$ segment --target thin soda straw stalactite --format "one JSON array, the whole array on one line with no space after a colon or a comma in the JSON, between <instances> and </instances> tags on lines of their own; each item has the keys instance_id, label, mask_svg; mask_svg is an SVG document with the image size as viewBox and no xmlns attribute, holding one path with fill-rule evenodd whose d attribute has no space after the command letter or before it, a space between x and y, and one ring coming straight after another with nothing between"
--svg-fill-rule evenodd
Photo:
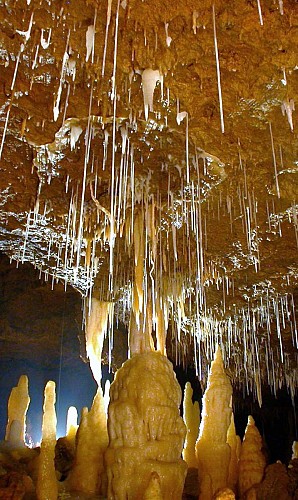
<instances>
[{"instance_id":1,"label":"thin soda straw stalactite","mask_svg":"<svg viewBox=\"0 0 298 500\"><path fill-rule=\"evenodd\" d=\"M280 198L280 192L278 179L277 166L275 150L274 145L273 135L271 122L269 122L269 127L271 143L272 151L272 155L274 167L274 171L275 177L276 186L277 194L278 198Z\"/></svg>"},{"instance_id":2,"label":"thin soda straw stalactite","mask_svg":"<svg viewBox=\"0 0 298 500\"><path fill-rule=\"evenodd\" d=\"M112 139L112 153L111 176L111 190L110 195L111 199L110 204L111 209L110 232L110 238L109 242L110 246L109 271L109 290L111 294L113 291L113 270L115 235L115 215L114 208L115 188L115 164L116 142L116 117L117 103L116 80L117 58L118 37L119 17L120 0L118 0L117 4L117 8L115 22L114 54L113 63L112 87L111 98L113 102L113 116Z\"/></svg>"},{"instance_id":3,"label":"thin soda straw stalactite","mask_svg":"<svg viewBox=\"0 0 298 500\"><path fill-rule=\"evenodd\" d=\"M224 120L223 107L222 94L221 85L220 66L219 59L218 46L217 39L216 26L216 22L215 5L213 4L212 8L213 24L214 44L216 61L217 77L218 92L220 109L220 114L221 130L223 134L225 130Z\"/></svg>"},{"instance_id":4,"label":"thin soda straw stalactite","mask_svg":"<svg viewBox=\"0 0 298 500\"><path fill-rule=\"evenodd\" d=\"M111 16L111 12L112 0L108 0L107 10L106 27L105 33L104 50L103 54L102 71L102 78L104 77L105 71L106 54L107 50L108 38L109 28Z\"/></svg>"},{"instance_id":5,"label":"thin soda straw stalactite","mask_svg":"<svg viewBox=\"0 0 298 500\"><path fill-rule=\"evenodd\" d=\"M90 147L91 133L91 113L93 93L93 81L91 86L89 106L88 123L85 138L85 147L84 168L82 184L82 189L80 210L79 229L78 231L77 246L76 271L74 279L75 283L76 281L80 263L81 253L81 248L83 237L83 227L84 219L83 221L84 209L85 197L87 178L87 173L89 158Z\"/></svg>"},{"instance_id":6,"label":"thin soda straw stalactite","mask_svg":"<svg viewBox=\"0 0 298 500\"><path fill-rule=\"evenodd\" d=\"M257 0L258 11L260 23L261 26L263 26L263 19L261 5L260 0Z\"/></svg>"}]
</instances>

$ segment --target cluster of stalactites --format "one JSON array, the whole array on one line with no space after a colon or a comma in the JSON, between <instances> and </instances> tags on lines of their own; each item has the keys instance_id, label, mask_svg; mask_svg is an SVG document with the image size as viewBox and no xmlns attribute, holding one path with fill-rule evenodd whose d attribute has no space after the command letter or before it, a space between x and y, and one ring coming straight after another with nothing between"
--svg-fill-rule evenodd
<instances>
[{"instance_id":1,"label":"cluster of stalactites","mask_svg":"<svg viewBox=\"0 0 298 500\"><path fill-rule=\"evenodd\" d=\"M156 350L166 356L166 342L167 316L165 313L164 302L163 298L155 288L152 273L148 283L149 277L144 268L150 266L152 272L154 270L156 255L156 244L155 209L154 204L151 204L146 211L146 220L142 209L136 212L134 219L133 235L134 239L134 281L132 293L132 304L129 329L129 356L139 353L148 352L155 350L152 334L153 327L155 328L156 336ZM146 252L146 242L145 239L149 239L150 245L149 251ZM146 253L151 262L145 263Z\"/></svg>"}]
</instances>

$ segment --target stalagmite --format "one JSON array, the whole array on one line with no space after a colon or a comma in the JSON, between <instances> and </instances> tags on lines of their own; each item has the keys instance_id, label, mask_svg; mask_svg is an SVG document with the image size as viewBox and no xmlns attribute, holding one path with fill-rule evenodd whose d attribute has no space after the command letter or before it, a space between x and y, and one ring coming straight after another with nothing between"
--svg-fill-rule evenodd
<instances>
[{"instance_id":1,"label":"stalagmite","mask_svg":"<svg viewBox=\"0 0 298 500\"><path fill-rule=\"evenodd\" d=\"M69 441L74 444L78 427L77 421L78 417L78 413L76 408L74 406L70 406L68 410L67 417L66 432L66 436Z\"/></svg>"},{"instance_id":2,"label":"stalagmite","mask_svg":"<svg viewBox=\"0 0 298 500\"><path fill-rule=\"evenodd\" d=\"M196 446L196 454L198 461L200 492L199 500L210 500L217 490L226 487L228 483L229 467L231 451L230 447L227 443L227 433L231 420L232 408L231 410L232 386L225 372L220 348L217 347L214 360L211 364L207 387L203 397L202 404L203 405L199 436Z\"/></svg>"},{"instance_id":3,"label":"stalagmite","mask_svg":"<svg viewBox=\"0 0 298 500\"><path fill-rule=\"evenodd\" d=\"M197 440L199 428L200 418L200 411L198 401L192 402L193 390L190 383L188 381L185 386L184 394L183 407L183 418L186 425L187 431L186 438L184 446L183 454L183 458L187 463L189 467L197 468L198 464L195 451L195 445Z\"/></svg>"},{"instance_id":4,"label":"stalagmite","mask_svg":"<svg viewBox=\"0 0 298 500\"><path fill-rule=\"evenodd\" d=\"M68 479L69 486L71 490L78 491L88 494L105 493L104 462L104 453L108 445L107 420L104 405L104 400L101 388L99 387L93 401L90 411L86 409L82 412L81 420L77 434L76 440L77 444L76 450L75 463Z\"/></svg>"},{"instance_id":5,"label":"stalagmite","mask_svg":"<svg viewBox=\"0 0 298 500\"><path fill-rule=\"evenodd\" d=\"M233 412L232 412L230 425L228 429L227 436L227 442L231 449L231 456L229 465L228 486L236 493L237 482L238 478L239 462L241 447L241 439L236 433L234 418Z\"/></svg>"},{"instance_id":6,"label":"stalagmite","mask_svg":"<svg viewBox=\"0 0 298 500\"><path fill-rule=\"evenodd\" d=\"M292 447L292 460L294 459L298 459L298 441L294 441Z\"/></svg>"},{"instance_id":7,"label":"stalagmite","mask_svg":"<svg viewBox=\"0 0 298 500\"><path fill-rule=\"evenodd\" d=\"M108 421L108 429L110 442L106 455L106 459L108 479L108 498L120 500L127 498L132 499L143 499L150 480L152 488L158 484L155 474L159 476L162 495L163 500L181 500L187 466L181 457L185 432L185 426L179 414L179 407L181 400L181 390L176 378L171 364L166 357L157 352L148 352L137 354L123 364L116 374L114 381L111 385Z\"/></svg>"},{"instance_id":8,"label":"stalagmite","mask_svg":"<svg viewBox=\"0 0 298 500\"><path fill-rule=\"evenodd\" d=\"M19 380L17 386L12 389L9 399L8 404L8 418L6 430L5 440L9 440L13 439L13 442L20 445L25 443L26 419L26 415L30 401L30 398L28 392L28 376L22 375ZM13 427L16 431L16 427L17 427L17 433L14 432L12 437L11 429ZM12 426L13 422L18 422L18 425L14 424Z\"/></svg>"},{"instance_id":9,"label":"stalagmite","mask_svg":"<svg viewBox=\"0 0 298 500\"><path fill-rule=\"evenodd\" d=\"M113 309L113 304L110 302L106 302L100 301L96 298L92 298L91 303L91 309L89 317L87 318L86 329L86 351L90 362L90 366L94 377L99 387L100 385L102 376L101 367L101 358L104 339L106 335L109 321L112 321Z\"/></svg>"},{"instance_id":10,"label":"stalagmite","mask_svg":"<svg viewBox=\"0 0 298 500\"><path fill-rule=\"evenodd\" d=\"M266 463L265 458L262 452L262 438L255 424L253 417L249 415L248 422L245 432L244 438L241 449L239 464L239 478L238 482L239 488L239 493L241 497L253 486L261 482L263 477Z\"/></svg>"},{"instance_id":11,"label":"stalagmite","mask_svg":"<svg viewBox=\"0 0 298 500\"><path fill-rule=\"evenodd\" d=\"M56 434L56 426L57 422L55 408L56 397L55 390L55 384L53 381L49 381L46 385L44 393L43 418L42 425L42 439L40 451L38 470L38 476L36 490L38 500L56 500L58 495L58 488L56 476L54 460L55 456Z\"/></svg>"}]
</instances>

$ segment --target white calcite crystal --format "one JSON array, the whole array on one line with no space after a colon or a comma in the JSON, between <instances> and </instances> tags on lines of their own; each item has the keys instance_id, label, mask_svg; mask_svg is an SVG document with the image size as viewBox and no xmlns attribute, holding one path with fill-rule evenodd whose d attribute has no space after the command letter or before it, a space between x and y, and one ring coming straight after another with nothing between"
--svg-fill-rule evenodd
<instances>
[{"instance_id":1,"label":"white calcite crystal","mask_svg":"<svg viewBox=\"0 0 298 500\"><path fill-rule=\"evenodd\" d=\"M239 477L238 484L240 497L242 497L248 490L262 481L266 464L265 458L262 452L262 438L255 424L253 417L249 415L241 450L239 464Z\"/></svg>"},{"instance_id":2,"label":"white calcite crystal","mask_svg":"<svg viewBox=\"0 0 298 500\"><path fill-rule=\"evenodd\" d=\"M55 460L56 432L57 421L55 409L56 396L55 391L55 384L53 381L49 381L46 385L44 393L43 418L42 423L42 440L40 450L37 485L36 490L38 500L56 500L58 496L58 488L56 476L54 458Z\"/></svg>"},{"instance_id":3,"label":"white calcite crystal","mask_svg":"<svg viewBox=\"0 0 298 500\"><path fill-rule=\"evenodd\" d=\"M142 84L144 104L145 119L148 120L148 116L149 112L153 112L153 100L154 92L157 82L161 80L162 76L160 74L158 70L154 70L150 68L146 68L142 74Z\"/></svg>"},{"instance_id":4,"label":"white calcite crystal","mask_svg":"<svg viewBox=\"0 0 298 500\"><path fill-rule=\"evenodd\" d=\"M117 372L110 389L110 402L108 414L108 430L110 442L106 455L106 459L108 479L108 500L116 499L120 500L144 498L146 490L153 488L159 496L159 487L164 500L181 500L187 465L181 457L186 430L182 419L179 413L179 407L181 400L181 390L176 378L171 364L167 358L158 352L146 352L134 355L131 359L127 360Z\"/></svg>"},{"instance_id":5,"label":"white calcite crystal","mask_svg":"<svg viewBox=\"0 0 298 500\"><path fill-rule=\"evenodd\" d=\"M202 417L200 428L199 437L196 446L196 452L198 463L200 493L199 500L211 500L215 492L228 486L229 467L231 452L230 446L227 442L227 432L230 425L232 410L231 406L232 394L232 387L230 381L225 372L221 351L218 346L215 354L215 358L211 365L207 386L202 402Z\"/></svg>"},{"instance_id":6,"label":"white calcite crystal","mask_svg":"<svg viewBox=\"0 0 298 500\"><path fill-rule=\"evenodd\" d=\"M12 389L8 402L8 418L6 430L5 440L12 442L16 445L24 445L25 441L26 415L30 401L28 390L28 376L22 375L19 380L17 386Z\"/></svg>"}]
</instances>

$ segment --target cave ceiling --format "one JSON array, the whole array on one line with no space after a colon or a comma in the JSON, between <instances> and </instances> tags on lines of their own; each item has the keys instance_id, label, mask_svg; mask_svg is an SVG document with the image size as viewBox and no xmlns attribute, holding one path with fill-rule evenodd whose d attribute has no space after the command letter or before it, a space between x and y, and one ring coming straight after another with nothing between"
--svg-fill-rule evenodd
<instances>
[{"instance_id":1,"label":"cave ceiling","mask_svg":"<svg viewBox=\"0 0 298 500\"><path fill-rule=\"evenodd\" d=\"M135 261L134 236L137 214L142 214L144 253L143 285L147 299L162 305L170 324L173 343L180 341L178 354L195 362L201 377L201 359L209 359L216 342L220 341L233 380L257 387L264 381L274 388L284 383L293 391L297 381L297 323L296 310L298 274L298 157L297 153L298 37L298 3L294 0L177 1L129 0L87 1L5 0L0 3L0 250L13 260L32 263L47 277L78 289L87 305L91 296L114 302L116 318L126 323L131 305Z\"/></svg>"}]
</instances>

